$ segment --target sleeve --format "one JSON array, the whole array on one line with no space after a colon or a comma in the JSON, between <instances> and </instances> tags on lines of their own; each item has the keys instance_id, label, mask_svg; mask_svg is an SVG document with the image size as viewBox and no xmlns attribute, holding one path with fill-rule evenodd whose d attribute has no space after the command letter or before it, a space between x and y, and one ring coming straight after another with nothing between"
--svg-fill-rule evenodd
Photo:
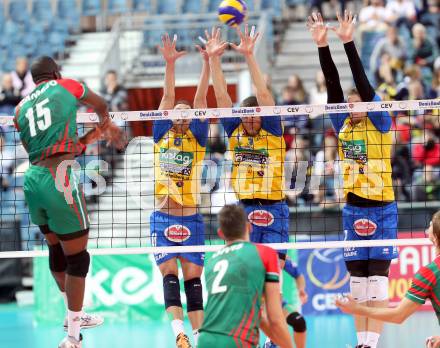
<instances>
[{"instance_id":1,"label":"sleeve","mask_svg":"<svg viewBox=\"0 0 440 348\"><path fill-rule=\"evenodd\" d=\"M325 77L328 98L327 99L328 103L340 103L344 102L344 96L340 80L339 74L332 58L329 46L321 47L318 49L321 68Z\"/></svg>"},{"instance_id":2,"label":"sleeve","mask_svg":"<svg viewBox=\"0 0 440 348\"><path fill-rule=\"evenodd\" d=\"M88 87L84 84L72 79L60 79L62 80L57 80L57 82L72 94L78 100L83 100L87 95L88 91Z\"/></svg>"},{"instance_id":3,"label":"sleeve","mask_svg":"<svg viewBox=\"0 0 440 348\"><path fill-rule=\"evenodd\" d=\"M207 142L208 138L209 126L209 121L207 120L193 119L190 124L190 129L200 146L205 147L206 147Z\"/></svg>"},{"instance_id":4,"label":"sleeve","mask_svg":"<svg viewBox=\"0 0 440 348\"><path fill-rule=\"evenodd\" d=\"M241 119L237 117L233 117L235 118L222 118L220 119L223 126L228 137L232 136L232 134L235 130L240 124L241 123Z\"/></svg>"},{"instance_id":5,"label":"sleeve","mask_svg":"<svg viewBox=\"0 0 440 348\"><path fill-rule=\"evenodd\" d=\"M284 270L285 271L292 277L296 279L302 274L299 272L297 264L293 262L290 258L287 258L285 263Z\"/></svg>"},{"instance_id":6,"label":"sleeve","mask_svg":"<svg viewBox=\"0 0 440 348\"><path fill-rule=\"evenodd\" d=\"M434 272L428 267L423 267L418 271L413 280L410 288L407 292L405 296L408 299L416 303L423 304L425 303L426 299L431 298L432 290L436 283L436 278Z\"/></svg>"},{"instance_id":7,"label":"sleeve","mask_svg":"<svg viewBox=\"0 0 440 348\"><path fill-rule=\"evenodd\" d=\"M371 121L377 130L381 132L382 133L386 133L390 131L392 124L392 119L390 113L386 111L380 111L378 112L368 112L368 117ZM378 95L376 93L372 101L377 102L382 101L381 97Z\"/></svg>"},{"instance_id":8,"label":"sleeve","mask_svg":"<svg viewBox=\"0 0 440 348\"><path fill-rule=\"evenodd\" d=\"M338 113L336 114L330 114L330 119L335 130L338 135L343 126L345 121L349 116L349 113Z\"/></svg>"},{"instance_id":9,"label":"sleeve","mask_svg":"<svg viewBox=\"0 0 440 348\"><path fill-rule=\"evenodd\" d=\"M281 120L281 116L265 116L267 117L262 117L262 129L263 129L272 134L276 136L282 136L283 132L282 122Z\"/></svg>"},{"instance_id":10,"label":"sleeve","mask_svg":"<svg viewBox=\"0 0 440 348\"><path fill-rule=\"evenodd\" d=\"M20 105L17 105L14 111L14 115L15 113L13 120L14 126L18 132L19 131L20 131L18 123L18 118L20 111Z\"/></svg>"},{"instance_id":11,"label":"sleeve","mask_svg":"<svg viewBox=\"0 0 440 348\"><path fill-rule=\"evenodd\" d=\"M273 249L263 245L256 244L257 249L265 269L265 282L279 282L279 278L280 274L278 257L277 253Z\"/></svg>"},{"instance_id":12,"label":"sleeve","mask_svg":"<svg viewBox=\"0 0 440 348\"><path fill-rule=\"evenodd\" d=\"M157 120L153 122L153 133L154 143L158 143L167 132L171 129L172 125L173 125L171 120Z\"/></svg>"}]
</instances>

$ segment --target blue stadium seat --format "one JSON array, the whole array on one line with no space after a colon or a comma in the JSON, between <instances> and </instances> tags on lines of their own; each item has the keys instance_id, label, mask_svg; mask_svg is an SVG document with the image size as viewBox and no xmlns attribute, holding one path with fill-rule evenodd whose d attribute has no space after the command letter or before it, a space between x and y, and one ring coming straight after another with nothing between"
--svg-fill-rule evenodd
<instances>
[{"instance_id":1,"label":"blue stadium seat","mask_svg":"<svg viewBox=\"0 0 440 348\"><path fill-rule=\"evenodd\" d=\"M108 9L109 13L115 14L120 13L125 13L129 11L129 9L127 5L127 1L125 0L109 0L108 5Z\"/></svg>"},{"instance_id":2,"label":"blue stadium seat","mask_svg":"<svg viewBox=\"0 0 440 348\"><path fill-rule=\"evenodd\" d=\"M201 13L203 9L203 5L202 0L185 0L183 6L183 12L186 13Z\"/></svg>"},{"instance_id":3,"label":"blue stadium seat","mask_svg":"<svg viewBox=\"0 0 440 348\"><path fill-rule=\"evenodd\" d=\"M159 16L156 16L146 21L145 24L150 26L154 26L154 29L148 29L144 31L144 45L151 48L161 44L161 36L166 33L164 32L166 31L165 24L164 20Z\"/></svg>"},{"instance_id":4,"label":"blue stadium seat","mask_svg":"<svg viewBox=\"0 0 440 348\"><path fill-rule=\"evenodd\" d=\"M58 0L57 5L57 13L59 17L64 18L74 15L78 15L78 9L77 5L76 0Z\"/></svg>"},{"instance_id":5,"label":"blue stadium seat","mask_svg":"<svg viewBox=\"0 0 440 348\"><path fill-rule=\"evenodd\" d=\"M49 39L48 41L52 47L53 52L56 53L54 52L58 53L63 51L65 47L65 37L62 33L56 32L54 31L49 34Z\"/></svg>"},{"instance_id":6,"label":"blue stadium seat","mask_svg":"<svg viewBox=\"0 0 440 348\"><path fill-rule=\"evenodd\" d=\"M133 10L136 11L146 11L151 12L152 10L152 0L133 0Z\"/></svg>"},{"instance_id":7,"label":"blue stadium seat","mask_svg":"<svg viewBox=\"0 0 440 348\"><path fill-rule=\"evenodd\" d=\"M223 0L210 0L208 7L208 11L211 12L218 12L218 8L219 6L222 1Z\"/></svg>"},{"instance_id":8,"label":"blue stadium seat","mask_svg":"<svg viewBox=\"0 0 440 348\"><path fill-rule=\"evenodd\" d=\"M261 5L261 10L270 9L272 9L275 16L277 17L281 17L282 15L282 5L281 0L262 0Z\"/></svg>"},{"instance_id":9,"label":"blue stadium seat","mask_svg":"<svg viewBox=\"0 0 440 348\"><path fill-rule=\"evenodd\" d=\"M52 9L50 0L33 0L32 7L32 17L40 21L49 20L51 20L53 17Z\"/></svg>"},{"instance_id":10,"label":"blue stadium seat","mask_svg":"<svg viewBox=\"0 0 440 348\"><path fill-rule=\"evenodd\" d=\"M101 1L99 0L83 0L82 5L82 15L87 16L94 16L98 15L101 11Z\"/></svg>"},{"instance_id":11,"label":"blue stadium seat","mask_svg":"<svg viewBox=\"0 0 440 348\"><path fill-rule=\"evenodd\" d=\"M180 12L179 5L178 7L178 2L174 0L162 0L158 2L158 13L161 14L166 14L170 15L179 14Z\"/></svg>"},{"instance_id":12,"label":"blue stadium seat","mask_svg":"<svg viewBox=\"0 0 440 348\"><path fill-rule=\"evenodd\" d=\"M24 0L12 0L9 4L9 14L11 19L15 22L19 23L23 23L28 21L30 17L27 8L27 2Z\"/></svg>"}]
</instances>

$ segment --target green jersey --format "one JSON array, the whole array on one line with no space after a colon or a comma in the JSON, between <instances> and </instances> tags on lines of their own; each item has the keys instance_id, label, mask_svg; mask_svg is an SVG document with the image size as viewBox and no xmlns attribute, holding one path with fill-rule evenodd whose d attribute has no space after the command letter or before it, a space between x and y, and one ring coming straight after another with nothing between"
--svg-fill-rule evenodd
<instances>
[{"instance_id":1,"label":"green jersey","mask_svg":"<svg viewBox=\"0 0 440 348\"><path fill-rule=\"evenodd\" d=\"M432 262L426 266L422 267L416 274L413 280L411 288L408 291L405 296L408 299L416 303L423 304L425 303L426 299L430 299L440 325L440 281L439 283L440 275L440 255Z\"/></svg>"},{"instance_id":2,"label":"green jersey","mask_svg":"<svg viewBox=\"0 0 440 348\"><path fill-rule=\"evenodd\" d=\"M213 255L206 266L205 271L208 294L208 300L205 310L205 317L200 333L199 348L214 346L225 348L234 347L257 347L259 340L259 327L261 319L261 305L265 282L279 282L279 265L278 257L275 251L268 247L247 242L236 242L222 249Z\"/></svg>"},{"instance_id":3,"label":"green jersey","mask_svg":"<svg viewBox=\"0 0 440 348\"><path fill-rule=\"evenodd\" d=\"M80 154L84 151L85 146L78 142L76 118L78 101L84 98L87 94L87 88L82 84L74 80L65 79L47 81L40 84L26 97L19 104L16 109L16 115L14 121L17 129L20 133L20 137L24 146L28 153L30 162L35 163L53 155L59 153L73 153L76 155Z\"/></svg>"}]
</instances>

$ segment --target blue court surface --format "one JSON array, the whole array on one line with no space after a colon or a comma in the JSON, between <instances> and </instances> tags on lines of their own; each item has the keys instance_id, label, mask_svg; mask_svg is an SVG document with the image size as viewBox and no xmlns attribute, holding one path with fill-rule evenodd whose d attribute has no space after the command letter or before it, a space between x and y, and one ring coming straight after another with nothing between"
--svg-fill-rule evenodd
<instances>
[{"instance_id":1,"label":"blue court surface","mask_svg":"<svg viewBox=\"0 0 440 348\"><path fill-rule=\"evenodd\" d=\"M165 348L175 347L171 329L168 325L160 323L140 322L133 324L105 324L98 328L83 331L84 339L83 348L119 347L130 348L148 348L152 347ZM25 347L40 348L55 348L65 334L60 326L54 326L34 325L33 307L18 307L14 305L0 305L0 348L21 348ZM352 319L347 316L318 316L307 318L308 328L308 348L317 348L321 347L334 348L346 348L355 346ZM393 347L410 348L423 347L424 338L435 333L439 334L438 325L432 312L425 313L418 313L401 326L393 325L387 325L381 339L380 348L388 348ZM187 332L191 332L187 323Z\"/></svg>"}]
</instances>

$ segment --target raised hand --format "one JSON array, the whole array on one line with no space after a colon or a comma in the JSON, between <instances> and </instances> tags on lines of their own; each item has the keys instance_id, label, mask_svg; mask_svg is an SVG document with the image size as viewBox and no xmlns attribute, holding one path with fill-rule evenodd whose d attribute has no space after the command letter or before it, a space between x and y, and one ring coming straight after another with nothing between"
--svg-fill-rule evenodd
<instances>
[{"instance_id":1,"label":"raised hand","mask_svg":"<svg viewBox=\"0 0 440 348\"><path fill-rule=\"evenodd\" d=\"M240 39L240 43L238 46L232 43L231 42L231 47L236 51L240 53L245 56L249 56L253 55L256 42L260 34L259 33L255 33L255 27L254 25L249 33L249 28L248 24L246 24L245 29L244 36L239 27L236 28L237 34L239 35Z\"/></svg>"},{"instance_id":2,"label":"raised hand","mask_svg":"<svg viewBox=\"0 0 440 348\"><path fill-rule=\"evenodd\" d=\"M117 126L112 123L109 124L109 125L104 128L106 129L101 129L103 133L103 139L107 141L106 145L108 146L113 145L116 149L120 150L124 149L127 144L127 137L125 132Z\"/></svg>"},{"instance_id":3,"label":"raised hand","mask_svg":"<svg viewBox=\"0 0 440 348\"><path fill-rule=\"evenodd\" d=\"M203 60L205 61L203 62L209 62L209 56L206 50L206 49L203 48L199 45L195 45L195 46L201 55Z\"/></svg>"},{"instance_id":4,"label":"raised hand","mask_svg":"<svg viewBox=\"0 0 440 348\"><path fill-rule=\"evenodd\" d=\"M161 37L163 46L158 46L158 50L161 52L164 59L167 63L173 63L178 59L183 56L186 55L186 51L182 51L178 52L176 49L177 35L174 35L173 40L172 42L171 40L168 33Z\"/></svg>"},{"instance_id":5,"label":"raised hand","mask_svg":"<svg viewBox=\"0 0 440 348\"><path fill-rule=\"evenodd\" d=\"M205 30L206 40L207 38L206 45L206 52L208 55L208 57L217 57L222 56L229 44L226 42L222 40L221 34L221 30L222 29L213 27L210 35L207 30Z\"/></svg>"},{"instance_id":6,"label":"raised hand","mask_svg":"<svg viewBox=\"0 0 440 348\"><path fill-rule=\"evenodd\" d=\"M327 33L328 35L328 28L323 19L321 13L317 13L313 12L311 16L308 17L307 26L312 35L312 40L316 43L318 47L323 47L328 46Z\"/></svg>"},{"instance_id":7,"label":"raised hand","mask_svg":"<svg viewBox=\"0 0 440 348\"><path fill-rule=\"evenodd\" d=\"M95 127L95 128L91 130L81 137L79 140L82 144L87 145L92 144L100 140L101 136L101 130L99 127Z\"/></svg>"},{"instance_id":8,"label":"raised hand","mask_svg":"<svg viewBox=\"0 0 440 348\"><path fill-rule=\"evenodd\" d=\"M339 13L337 13L338 23L339 21L339 26L337 27L332 27L331 30L333 30L340 39L344 44L353 41L353 37L355 29L356 19L356 15L355 17L351 11L349 11L345 10L343 19Z\"/></svg>"}]
</instances>

